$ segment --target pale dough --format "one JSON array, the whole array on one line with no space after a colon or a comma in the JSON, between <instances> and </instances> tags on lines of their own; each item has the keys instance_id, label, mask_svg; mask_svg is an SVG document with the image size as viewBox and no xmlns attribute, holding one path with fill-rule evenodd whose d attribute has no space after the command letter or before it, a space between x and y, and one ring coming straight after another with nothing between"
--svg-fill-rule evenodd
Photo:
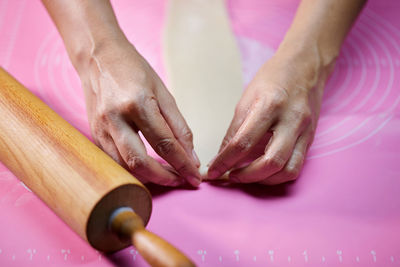
<instances>
[{"instance_id":1,"label":"pale dough","mask_svg":"<svg viewBox=\"0 0 400 267\"><path fill-rule=\"evenodd\" d=\"M195 149L202 164L201 171L204 175L207 169L205 167L217 153L223 138L233 117L235 107L241 95L243 86L241 70L240 55L237 45L231 30L224 0L169 0L166 25L164 33L164 57L168 78L168 85L177 102L179 108L193 132Z\"/></svg>"}]
</instances>

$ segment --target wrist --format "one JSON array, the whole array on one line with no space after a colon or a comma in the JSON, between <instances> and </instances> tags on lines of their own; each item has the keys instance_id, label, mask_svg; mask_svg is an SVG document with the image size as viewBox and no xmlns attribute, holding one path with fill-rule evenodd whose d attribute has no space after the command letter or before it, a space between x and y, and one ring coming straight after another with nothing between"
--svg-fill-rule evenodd
<instances>
[{"instance_id":1,"label":"wrist","mask_svg":"<svg viewBox=\"0 0 400 267\"><path fill-rule=\"evenodd\" d=\"M311 38L307 39L292 39L286 38L280 45L274 57L278 58L278 62L284 62L284 64L290 68L301 72L302 76L305 80L304 82L311 85L324 84L327 79L332 72L334 68L339 51L326 49L320 46L316 40Z\"/></svg>"},{"instance_id":2,"label":"wrist","mask_svg":"<svg viewBox=\"0 0 400 267\"><path fill-rule=\"evenodd\" d=\"M340 51L340 47L336 47L331 45L327 45L323 42L318 40L318 38L314 36L308 36L304 35L299 37L288 33L280 45L277 51L277 55L286 59L294 63L303 65L307 69L312 69L317 72L323 74L329 75L333 70L335 63Z\"/></svg>"},{"instance_id":3,"label":"wrist","mask_svg":"<svg viewBox=\"0 0 400 267\"><path fill-rule=\"evenodd\" d=\"M318 46L317 42L312 42L312 39L307 39L297 40L286 37L282 42L274 55L263 67L265 73L274 73L273 75L269 75L273 82L287 88L299 87L311 90L316 87L323 91L324 86L327 79L333 70L337 56L333 53L328 58L328 54L323 54Z\"/></svg>"},{"instance_id":4,"label":"wrist","mask_svg":"<svg viewBox=\"0 0 400 267\"><path fill-rule=\"evenodd\" d=\"M72 63L79 75L82 75L90 69L95 61L104 57L107 55L112 55L113 51L115 51L116 47L120 47L126 45L131 45L123 34L119 35L114 34L109 36L110 37L93 38L90 36L86 37L85 40L68 51L70 58Z\"/></svg>"}]
</instances>

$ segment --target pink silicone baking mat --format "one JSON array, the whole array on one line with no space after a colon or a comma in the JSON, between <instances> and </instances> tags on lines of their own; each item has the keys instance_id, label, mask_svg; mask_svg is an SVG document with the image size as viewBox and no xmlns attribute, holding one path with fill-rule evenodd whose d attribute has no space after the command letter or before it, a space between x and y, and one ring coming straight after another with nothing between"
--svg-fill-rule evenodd
<instances>
[{"instance_id":1,"label":"pink silicone baking mat","mask_svg":"<svg viewBox=\"0 0 400 267\"><path fill-rule=\"evenodd\" d=\"M295 184L272 187L253 185L227 187L202 184L199 190L169 190L151 186L154 197L154 209L148 228L164 237L185 252L200 266L400 266L400 23L400 1L394 0L369 2L344 44L336 69L327 85L317 133L301 176ZM0 0L0 64L84 134L90 136L80 82L68 58L61 39L39 0ZM27 188L1 164L0 169L0 266L110 266L114 265L147 266L132 246L111 256L105 256L93 249L82 240L59 219ZM290 24L299 1L289 0L229 0L227 4L232 25L241 52L245 83L249 82L259 66L272 55ZM161 35L165 13L166 1L157 0L135 1L112 1L120 23L129 38L163 78L164 74L161 51Z\"/></svg>"}]
</instances>

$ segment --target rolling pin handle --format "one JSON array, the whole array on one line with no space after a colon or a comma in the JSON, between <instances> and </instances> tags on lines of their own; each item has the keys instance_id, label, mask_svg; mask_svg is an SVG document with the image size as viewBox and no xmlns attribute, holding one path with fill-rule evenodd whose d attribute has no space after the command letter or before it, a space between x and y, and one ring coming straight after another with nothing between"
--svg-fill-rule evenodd
<instances>
[{"instance_id":1,"label":"rolling pin handle","mask_svg":"<svg viewBox=\"0 0 400 267\"><path fill-rule=\"evenodd\" d=\"M157 267L193 267L196 265L180 251L163 239L153 233L147 231L144 227L142 219L129 207L122 207L115 210L110 217L110 228L115 233L123 240L128 238L131 239L132 243L145 260L152 266Z\"/></svg>"}]
</instances>

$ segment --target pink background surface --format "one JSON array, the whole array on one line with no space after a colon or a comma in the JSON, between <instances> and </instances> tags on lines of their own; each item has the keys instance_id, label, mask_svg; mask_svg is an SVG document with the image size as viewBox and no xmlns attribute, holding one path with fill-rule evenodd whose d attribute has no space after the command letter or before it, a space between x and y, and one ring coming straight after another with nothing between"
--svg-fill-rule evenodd
<instances>
[{"instance_id":1,"label":"pink background surface","mask_svg":"<svg viewBox=\"0 0 400 267\"><path fill-rule=\"evenodd\" d=\"M335 71L326 88L318 130L305 167L299 180L294 184L275 187L262 187L254 185L226 187L204 184L197 190L169 190L151 186L154 197L154 209L148 228L166 238L186 253L200 266L400 266L400 260L400 58L400 3L396 0L371 1L363 12L345 43ZM83 95L78 78L70 63L58 33L39 1L21 0L0 0L0 64L66 119L86 135L90 135L85 110ZM134 249L129 248L107 257L92 249L51 212L44 204L4 167L0 165L0 266L68 266L72 265L97 266L127 265L138 266L146 265ZM257 69L276 49L293 17L298 1L230 0L228 4L232 25L242 54L243 68L246 84ZM133 1L118 0L114 5L120 24L129 38L164 79L160 42L166 2L161 0Z\"/></svg>"}]
</instances>

